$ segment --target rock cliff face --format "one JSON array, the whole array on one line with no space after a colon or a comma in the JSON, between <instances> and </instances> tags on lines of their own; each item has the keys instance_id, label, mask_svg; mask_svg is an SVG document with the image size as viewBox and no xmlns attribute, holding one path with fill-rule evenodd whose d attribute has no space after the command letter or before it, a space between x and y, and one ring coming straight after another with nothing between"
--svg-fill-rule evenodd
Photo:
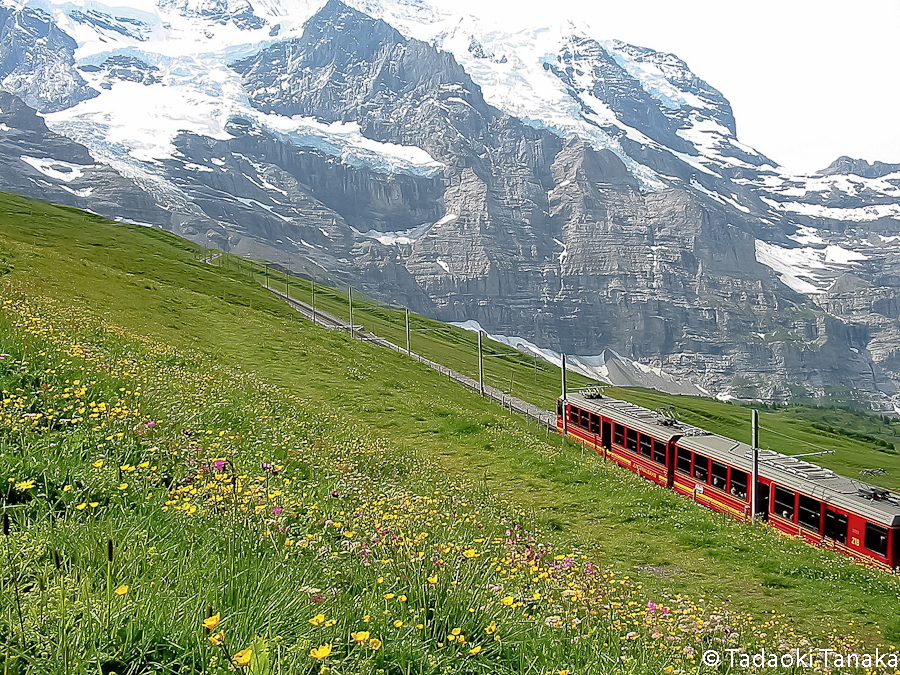
<instances>
[{"instance_id":1,"label":"rock cliff face","mask_svg":"<svg viewBox=\"0 0 900 675\"><path fill-rule=\"evenodd\" d=\"M31 23L44 27L15 43L18 56L0 59L7 72L56 67L68 73L66 93L20 88L50 127L14 97L0 98L0 150L16 168L0 186L96 210L175 230L198 241L277 262L317 277L360 286L370 293L448 321L476 320L493 334L520 336L555 351L601 356L607 373L635 371L610 365L616 358L669 374L656 378L673 391L699 385L716 394L784 399L801 394L857 400L892 409L900 380L900 256L900 167L841 158L818 175L792 176L740 141L729 102L675 56L567 30L512 35L486 30L418 3L388 0L329 1L323 6L263 4L183 1L160 3L157 15L98 5L88 13L72 10L54 23L40 7L2 10L5 26ZM59 28L75 24L101 37L76 64L74 41ZM40 49L41 35L57 40L55 53ZM305 23L286 21L287 15L305 12Z\"/></svg>"}]
</instances>

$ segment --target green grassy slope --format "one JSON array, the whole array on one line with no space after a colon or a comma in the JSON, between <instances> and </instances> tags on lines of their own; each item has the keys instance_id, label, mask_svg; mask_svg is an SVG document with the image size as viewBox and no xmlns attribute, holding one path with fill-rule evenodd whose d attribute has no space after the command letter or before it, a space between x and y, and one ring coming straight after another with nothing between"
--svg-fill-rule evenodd
<instances>
[{"instance_id":1,"label":"green grassy slope","mask_svg":"<svg viewBox=\"0 0 900 675\"><path fill-rule=\"evenodd\" d=\"M871 636L882 626L891 640L900 640L900 624L893 611L900 596L898 580L759 528L723 521L720 517L589 456L583 458L580 448L553 437L545 445L545 431L519 420L408 358L308 325L237 266L215 267L196 261L202 249L161 231L128 225L114 225L70 209L0 195L0 268L6 281L31 284L37 292L77 306L167 344L208 354L220 365L252 371L348 425L362 428L401 451L418 453L449 476L476 483L482 492L500 497L532 527L562 546L580 546L595 553L599 561L639 580L650 597L683 593L761 616L775 611L788 614L799 632L817 635L835 625L843 633ZM763 414L763 426L840 451L820 463L853 472L860 466L880 465L890 470L884 481L892 486L900 467L896 457L842 436L816 430L802 417L814 413L787 409ZM747 409L711 401L664 396L646 391L616 390L609 393L652 407L676 404L685 420L743 439L748 435ZM558 370L517 357L489 360L488 380L502 388L511 374L514 394L550 408L557 394ZM417 333L412 347L424 355L471 374L475 372L474 335L455 329ZM402 345L403 323L384 309L354 316L357 323ZM802 450L764 433L765 444L777 449ZM341 298L323 299L322 305L340 315ZM416 316L416 327L438 327ZM878 433L892 439L893 424Z\"/></svg>"}]
</instances>

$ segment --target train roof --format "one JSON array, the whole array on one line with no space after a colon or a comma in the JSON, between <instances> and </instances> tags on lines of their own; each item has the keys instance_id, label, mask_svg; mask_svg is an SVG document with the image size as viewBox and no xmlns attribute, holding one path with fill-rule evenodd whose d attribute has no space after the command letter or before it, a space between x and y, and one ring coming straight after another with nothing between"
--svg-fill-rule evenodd
<instances>
[{"instance_id":1,"label":"train roof","mask_svg":"<svg viewBox=\"0 0 900 675\"><path fill-rule=\"evenodd\" d=\"M801 459L766 449L759 449L759 474L783 487L798 491L847 511L856 513L871 521L890 527L900 525L900 495L889 490L845 477ZM751 473L752 469L752 447L747 444L685 424L648 409L590 391L586 395L569 393L569 403L600 413L609 418L665 441L675 440L679 446Z\"/></svg>"}]
</instances>

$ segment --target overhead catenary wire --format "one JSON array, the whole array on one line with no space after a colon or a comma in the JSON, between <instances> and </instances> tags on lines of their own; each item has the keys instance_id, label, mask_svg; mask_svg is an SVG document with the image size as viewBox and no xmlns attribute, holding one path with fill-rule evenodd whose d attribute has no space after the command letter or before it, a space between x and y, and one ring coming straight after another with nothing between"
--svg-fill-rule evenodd
<instances>
[{"instance_id":1,"label":"overhead catenary wire","mask_svg":"<svg viewBox=\"0 0 900 675\"><path fill-rule=\"evenodd\" d=\"M826 447L800 439L793 437L783 433L779 432L767 427L760 425L759 428L768 432L784 438L808 445L815 448L828 452L832 452L832 450Z\"/></svg>"}]
</instances>

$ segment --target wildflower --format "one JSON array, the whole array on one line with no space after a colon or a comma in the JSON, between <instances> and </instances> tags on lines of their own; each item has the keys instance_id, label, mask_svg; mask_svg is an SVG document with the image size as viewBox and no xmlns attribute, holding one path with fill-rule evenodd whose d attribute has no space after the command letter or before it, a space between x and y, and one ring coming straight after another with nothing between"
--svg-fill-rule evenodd
<instances>
[{"instance_id":1,"label":"wildflower","mask_svg":"<svg viewBox=\"0 0 900 675\"><path fill-rule=\"evenodd\" d=\"M33 488L35 484L33 480L25 480L15 484L15 488L20 491L25 491Z\"/></svg>"},{"instance_id":2,"label":"wildflower","mask_svg":"<svg viewBox=\"0 0 900 675\"><path fill-rule=\"evenodd\" d=\"M671 675L674 671L674 667L670 665L663 669L663 673L667 675Z\"/></svg>"},{"instance_id":3,"label":"wildflower","mask_svg":"<svg viewBox=\"0 0 900 675\"><path fill-rule=\"evenodd\" d=\"M462 554L465 558L469 559L479 556L478 552L474 549L468 549L462 552L464 553Z\"/></svg>"},{"instance_id":4,"label":"wildflower","mask_svg":"<svg viewBox=\"0 0 900 675\"><path fill-rule=\"evenodd\" d=\"M98 502L90 502L88 505L92 508L95 508L100 505L99 504Z\"/></svg>"},{"instance_id":5,"label":"wildflower","mask_svg":"<svg viewBox=\"0 0 900 675\"><path fill-rule=\"evenodd\" d=\"M487 627L485 632L489 635L494 634L497 630L497 626L496 621L491 621L491 622Z\"/></svg>"},{"instance_id":6,"label":"wildflower","mask_svg":"<svg viewBox=\"0 0 900 675\"><path fill-rule=\"evenodd\" d=\"M557 675L570 675L570 671L568 669L565 669L561 670L557 670Z\"/></svg>"},{"instance_id":7,"label":"wildflower","mask_svg":"<svg viewBox=\"0 0 900 675\"><path fill-rule=\"evenodd\" d=\"M407 601L407 596L405 595L400 595L397 597L398 601L398 602L403 603Z\"/></svg>"},{"instance_id":8,"label":"wildflower","mask_svg":"<svg viewBox=\"0 0 900 675\"><path fill-rule=\"evenodd\" d=\"M220 631L208 637L208 639L213 645L218 646L222 645L224 641L224 631Z\"/></svg>"},{"instance_id":9,"label":"wildflower","mask_svg":"<svg viewBox=\"0 0 900 675\"><path fill-rule=\"evenodd\" d=\"M318 614L308 621L314 626L320 626L325 622L325 618L324 614Z\"/></svg>"},{"instance_id":10,"label":"wildflower","mask_svg":"<svg viewBox=\"0 0 900 675\"><path fill-rule=\"evenodd\" d=\"M278 515L284 511L282 507L275 506L271 511L272 515Z\"/></svg>"},{"instance_id":11,"label":"wildflower","mask_svg":"<svg viewBox=\"0 0 900 675\"><path fill-rule=\"evenodd\" d=\"M515 599L511 596L507 596L503 598L500 601L503 606L509 607L512 606L515 601Z\"/></svg>"},{"instance_id":12,"label":"wildflower","mask_svg":"<svg viewBox=\"0 0 900 675\"><path fill-rule=\"evenodd\" d=\"M119 491L127 489L128 485L129 484L122 482L124 483L119 484L118 489Z\"/></svg>"},{"instance_id":13,"label":"wildflower","mask_svg":"<svg viewBox=\"0 0 900 675\"><path fill-rule=\"evenodd\" d=\"M87 507L87 503L81 503L77 505L76 504L75 508L80 511L85 509Z\"/></svg>"},{"instance_id":14,"label":"wildflower","mask_svg":"<svg viewBox=\"0 0 900 675\"><path fill-rule=\"evenodd\" d=\"M214 615L208 618L203 620L203 626L209 630L213 630L217 628L221 620L221 612L219 612Z\"/></svg>"},{"instance_id":15,"label":"wildflower","mask_svg":"<svg viewBox=\"0 0 900 675\"><path fill-rule=\"evenodd\" d=\"M461 633L461 629L457 627L458 628L453 628L451 631L451 635L455 636L459 636Z\"/></svg>"},{"instance_id":16,"label":"wildflower","mask_svg":"<svg viewBox=\"0 0 900 675\"><path fill-rule=\"evenodd\" d=\"M431 576L427 578L427 582L431 585L436 585L438 581L438 577L436 576Z\"/></svg>"},{"instance_id":17,"label":"wildflower","mask_svg":"<svg viewBox=\"0 0 900 675\"><path fill-rule=\"evenodd\" d=\"M363 643L369 640L370 636L370 631L359 631L351 633L351 638L355 641L359 643Z\"/></svg>"},{"instance_id":18,"label":"wildflower","mask_svg":"<svg viewBox=\"0 0 900 675\"><path fill-rule=\"evenodd\" d=\"M384 599L389 600L394 598L396 594L390 593L386 594L383 595Z\"/></svg>"},{"instance_id":19,"label":"wildflower","mask_svg":"<svg viewBox=\"0 0 900 675\"><path fill-rule=\"evenodd\" d=\"M469 650L469 654L474 656L481 652L482 648L481 646L477 646Z\"/></svg>"},{"instance_id":20,"label":"wildflower","mask_svg":"<svg viewBox=\"0 0 900 675\"><path fill-rule=\"evenodd\" d=\"M103 467L104 461L103 459L99 459L93 463L93 467L99 469Z\"/></svg>"},{"instance_id":21,"label":"wildflower","mask_svg":"<svg viewBox=\"0 0 900 675\"><path fill-rule=\"evenodd\" d=\"M127 594L129 590L129 586L127 585L120 585L120 586L116 588L114 592L116 595L123 596Z\"/></svg>"},{"instance_id":22,"label":"wildflower","mask_svg":"<svg viewBox=\"0 0 900 675\"><path fill-rule=\"evenodd\" d=\"M251 660L253 655L253 650L250 648L248 648L240 651L232 657L236 665L241 666L245 666L249 664Z\"/></svg>"},{"instance_id":23,"label":"wildflower","mask_svg":"<svg viewBox=\"0 0 900 675\"><path fill-rule=\"evenodd\" d=\"M369 642L369 648L377 652L382 646L382 641L376 638L372 638Z\"/></svg>"},{"instance_id":24,"label":"wildflower","mask_svg":"<svg viewBox=\"0 0 900 675\"><path fill-rule=\"evenodd\" d=\"M311 650L309 655L314 658L320 660L327 658L332 652L332 644L325 644Z\"/></svg>"},{"instance_id":25,"label":"wildflower","mask_svg":"<svg viewBox=\"0 0 900 675\"><path fill-rule=\"evenodd\" d=\"M403 626L403 622L400 620L396 620L393 624L395 628L400 628Z\"/></svg>"}]
</instances>

